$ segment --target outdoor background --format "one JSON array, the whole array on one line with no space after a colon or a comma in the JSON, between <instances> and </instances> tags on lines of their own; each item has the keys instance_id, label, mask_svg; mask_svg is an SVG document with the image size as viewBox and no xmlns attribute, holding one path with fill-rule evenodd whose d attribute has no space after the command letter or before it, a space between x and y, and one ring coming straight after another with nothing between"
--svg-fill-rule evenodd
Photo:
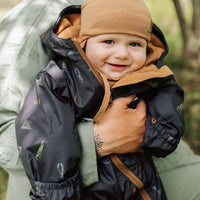
<instances>
[{"instance_id":1,"label":"outdoor background","mask_svg":"<svg viewBox=\"0 0 200 200\"><path fill-rule=\"evenodd\" d=\"M190 57L184 60L188 54L188 53L183 56L182 52L185 47L182 37L181 30L176 11L172 0L145 0L152 14L153 21L159 26L164 33L166 37L167 41L169 45L169 53L165 61L171 68L175 73L179 84L185 91L185 117L186 129L184 137L184 140L191 146L195 153L200 154L200 119L199 115L200 111L200 66L197 59L188 63ZM4 17L8 11L18 3L21 1L19 0L0 0L0 19ZM186 25L191 23L192 19L192 8L191 4L192 0L181 0L181 5L184 11L184 15L186 18ZM3 200L5 199L7 180L7 173L0 167L0 199ZM196 41L194 35L190 32L189 38L194 37L193 43L195 47L195 45L200 42L200 37L196 37ZM200 56L198 53L195 58Z\"/></svg>"}]
</instances>

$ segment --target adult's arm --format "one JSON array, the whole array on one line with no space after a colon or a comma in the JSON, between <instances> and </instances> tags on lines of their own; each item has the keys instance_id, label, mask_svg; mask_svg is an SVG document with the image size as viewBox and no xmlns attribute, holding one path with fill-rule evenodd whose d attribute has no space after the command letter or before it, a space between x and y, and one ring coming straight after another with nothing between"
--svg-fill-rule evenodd
<instances>
[{"instance_id":1,"label":"adult's arm","mask_svg":"<svg viewBox=\"0 0 200 200\"><path fill-rule=\"evenodd\" d=\"M43 47L40 40L40 35L50 28L55 22L60 11L67 6L74 4L79 4L83 3L83 0L33 0L23 0L23 1L7 13L7 14L0 22L0 72L1 70L0 77L0 166L7 170L10 173L16 170L23 169L18 155L14 125L16 117L23 104L25 98L36 74L45 66L47 65L49 59L49 55Z\"/></svg>"},{"instance_id":2,"label":"adult's arm","mask_svg":"<svg viewBox=\"0 0 200 200\"><path fill-rule=\"evenodd\" d=\"M32 82L37 73L48 63L49 55L43 47L40 40L40 35L50 28L55 22L61 10L67 6L74 4L80 4L84 2L84 0L36 0L23 0L18 5L8 12L4 18L0 22L0 72L1 70L0 77L0 167L3 167L9 174L7 199L16 199L25 200L29 199L28 194L29 186L24 171L19 155L17 147L15 131L15 120L19 111L20 110ZM27 190L24 194L22 189Z\"/></svg>"},{"instance_id":3,"label":"adult's arm","mask_svg":"<svg viewBox=\"0 0 200 200\"><path fill-rule=\"evenodd\" d=\"M200 166L200 155L196 155L191 149L187 143L182 140L181 140L176 150L172 153L164 158L160 158L154 157L154 162L155 164L161 179L167 195L168 199L169 200L198 200L200 196L200 172L199 174Z\"/></svg>"},{"instance_id":4,"label":"adult's arm","mask_svg":"<svg viewBox=\"0 0 200 200\"><path fill-rule=\"evenodd\" d=\"M134 96L132 96L118 99L114 101L109 109L105 113L102 118L99 122L95 124L91 121L86 122L82 122L78 124L78 128L81 144L82 152L80 164L80 168L81 178L84 186L87 186L98 181L97 160L97 156L103 156L115 153L124 154L122 153L135 152L140 151L140 146L144 136L145 131L146 113L146 107L145 102L141 100L135 110L128 108L129 103L133 100ZM132 124L131 118L134 122Z\"/></svg>"},{"instance_id":5,"label":"adult's arm","mask_svg":"<svg viewBox=\"0 0 200 200\"><path fill-rule=\"evenodd\" d=\"M108 109L104 114L102 118L98 123L94 124L94 136L96 145L96 149L99 155L100 156L104 156L109 155L113 153L122 154L127 153L131 153L141 151L140 146L143 140L144 135L145 131L146 115L146 106L144 101L140 100L136 108L136 109L129 108L128 106L132 101L136 95L131 96L117 99L113 101L111 105Z\"/></svg>"}]
</instances>

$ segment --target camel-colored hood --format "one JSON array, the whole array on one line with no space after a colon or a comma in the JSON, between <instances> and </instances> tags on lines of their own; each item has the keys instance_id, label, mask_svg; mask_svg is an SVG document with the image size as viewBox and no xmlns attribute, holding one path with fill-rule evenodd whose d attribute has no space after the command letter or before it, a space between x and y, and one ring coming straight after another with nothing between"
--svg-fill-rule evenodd
<instances>
[{"instance_id":1,"label":"camel-colored hood","mask_svg":"<svg viewBox=\"0 0 200 200\"><path fill-rule=\"evenodd\" d=\"M123 86L135 84L146 81L149 84L151 84L151 79L156 78L161 78L169 76L173 74L173 73L167 66L163 64L163 59L166 55L168 51L167 44L163 35L159 28L153 23L152 32L148 43L147 52L147 57L145 65L139 69L120 79L110 86L106 76L93 67L82 49L78 43L81 24L81 6L72 6L63 10L58 19L56 23L49 32L51 33L42 36L43 38L43 42L55 53L62 56L67 56L67 49L65 44L68 38L71 38L81 55L88 64L90 68L93 72L105 90L104 100L101 108L99 112L104 113L110 100L111 90Z\"/></svg>"}]
</instances>

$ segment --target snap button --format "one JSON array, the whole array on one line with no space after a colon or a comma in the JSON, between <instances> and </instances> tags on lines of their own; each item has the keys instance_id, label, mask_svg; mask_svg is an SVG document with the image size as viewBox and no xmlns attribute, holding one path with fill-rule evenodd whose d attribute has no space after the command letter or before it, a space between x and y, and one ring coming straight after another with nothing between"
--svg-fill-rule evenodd
<instances>
[{"instance_id":1,"label":"snap button","mask_svg":"<svg viewBox=\"0 0 200 200\"><path fill-rule=\"evenodd\" d=\"M151 122L153 124L157 122L156 118L152 117Z\"/></svg>"}]
</instances>

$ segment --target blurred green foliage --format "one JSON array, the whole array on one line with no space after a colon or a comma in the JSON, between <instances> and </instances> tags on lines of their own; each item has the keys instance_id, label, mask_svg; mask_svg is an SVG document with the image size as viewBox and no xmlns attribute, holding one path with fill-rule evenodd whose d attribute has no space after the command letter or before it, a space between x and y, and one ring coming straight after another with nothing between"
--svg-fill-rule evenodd
<instances>
[{"instance_id":1,"label":"blurred green foliage","mask_svg":"<svg viewBox=\"0 0 200 200\"><path fill-rule=\"evenodd\" d=\"M0 166L0 199L3 200L5 199L6 195L6 191L8 179L8 175Z\"/></svg>"},{"instance_id":2,"label":"blurred green foliage","mask_svg":"<svg viewBox=\"0 0 200 200\"><path fill-rule=\"evenodd\" d=\"M169 52L165 60L165 64L169 66L174 72L178 81L179 85L184 89L185 93L185 101L184 105L185 115L185 124L186 128L184 137L183 137L185 141L189 143L192 148L196 153L200 154L200 119L199 115L200 111L200 73L196 70L190 66L186 66L181 55L181 51L183 46L179 24L173 4L172 0L145 0L145 1L151 12L153 21L160 27L164 34L168 43L169 48ZM188 0L184 0L182 3L184 4L184 12L187 16L187 20L191 20L191 8Z\"/></svg>"},{"instance_id":3,"label":"blurred green foliage","mask_svg":"<svg viewBox=\"0 0 200 200\"><path fill-rule=\"evenodd\" d=\"M169 53L164 62L173 70L175 74L179 84L185 91L185 117L186 129L184 139L189 143L192 148L196 153L200 154L200 119L199 115L200 111L200 73L191 68L185 65L181 56L182 42L180 30L179 25L173 5L172 0L145 0L145 1L151 12L153 21L155 23L159 26L165 35L169 46ZM3 200L5 199L5 195L7 182L7 173L0 167L0 199ZM0 17L1 19L10 8L11 7L5 6L6 7L0 6ZM191 9L187 4L184 9L188 16L188 20L191 20ZM21 0L9 0L13 6L14 5L12 1L18 2Z\"/></svg>"}]
</instances>

